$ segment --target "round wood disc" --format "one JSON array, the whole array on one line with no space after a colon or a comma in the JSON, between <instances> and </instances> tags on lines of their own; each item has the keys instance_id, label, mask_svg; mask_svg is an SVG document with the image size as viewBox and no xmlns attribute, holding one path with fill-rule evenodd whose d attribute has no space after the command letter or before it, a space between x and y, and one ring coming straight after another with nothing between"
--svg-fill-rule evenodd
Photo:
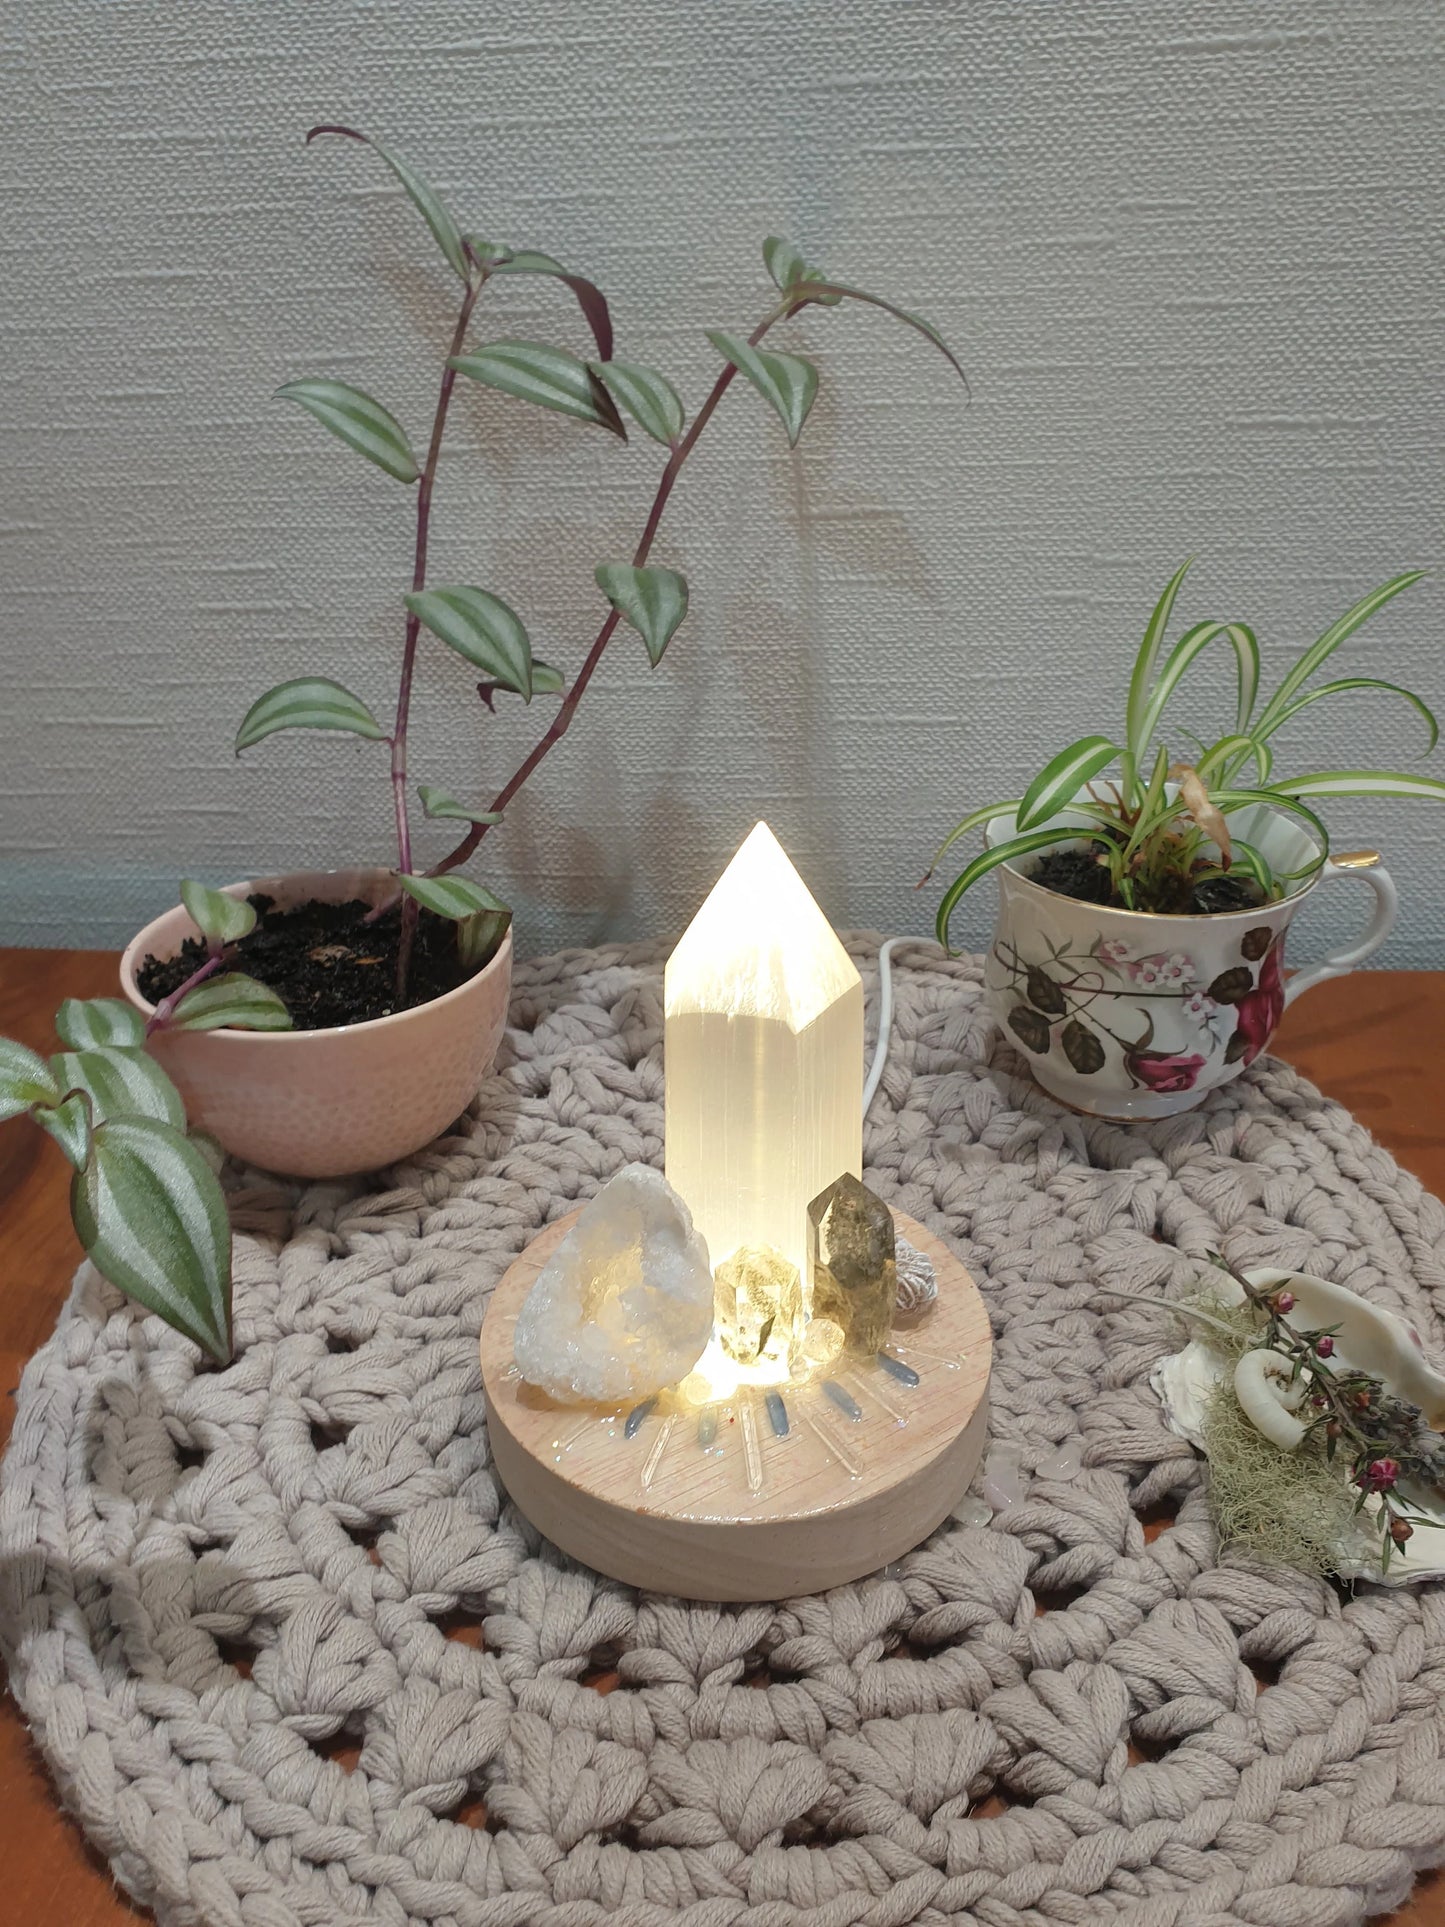
<instances>
[{"instance_id":1,"label":"round wood disc","mask_svg":"<svg viewBox=\"0 0 1445 1927\"><path fill-rule=\"evenodd\" d=\"M501 1480L524 1515L556 1545L595 1570L642 1588L704 1600L767 1600L819 1591L879 1569L920 1543L958 1504L972 1480L985 1443L991 1338L988 1315L972 1278L947 1248L913 1220L895 1213L898 1231L932 1260L938 1276L938 1297L921 1320L896 1326L889 1352L905 1371L842 1360L806 1385L780 1387L782 1409L755 1391L710 1409L716 1429L666 1395L640 1408L562 1405L521 1380L513 1362L513 1330L521 1305L537 1274L578 1216L573 1213L548 1227L511 1266L494 1291L481 1334L481 1360L493 1457Z\"/></svg>"}]
</instances>

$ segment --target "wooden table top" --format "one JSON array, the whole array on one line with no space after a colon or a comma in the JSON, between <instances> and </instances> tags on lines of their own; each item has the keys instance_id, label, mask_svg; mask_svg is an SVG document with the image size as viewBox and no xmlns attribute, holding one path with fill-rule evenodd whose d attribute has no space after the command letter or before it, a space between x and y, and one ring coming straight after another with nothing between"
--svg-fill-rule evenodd
<instances>
[{"instance_id":1,"label":"wooden table top","mask_svg":"<svg viewBox=\"0 0 1445 1927\"><path fill-rule=\"evenodd\" d=\"M1445 1127L1438 1089L1445 1066L1445 972L1361 973L1311 990L1286 1016L1274 1048L1352 1113L1434 1192L1445 1193ZM0 1919L55 1922L57 1927L109 1927L150 1918L119 1893L106 1866L61 1809L44 1767L9 1696L0 1705L0 1835L6 1846L4 1877L8 1899L0 1903ZM65 1206L68 1171L57 1148L20 1118L0 1127L0 1412L0 1438L9 1432L15 1388L26 1360L52 1331L78 1257ZM49 1019L62 997L114 994L117 964L112 953L0 950L0 1032L46 1052L55 1047ZM1390 1918L1387 1927L1445 1927L1445 1873L1424 1877L1409 1904Z\"/></svg>"}]
</instances>

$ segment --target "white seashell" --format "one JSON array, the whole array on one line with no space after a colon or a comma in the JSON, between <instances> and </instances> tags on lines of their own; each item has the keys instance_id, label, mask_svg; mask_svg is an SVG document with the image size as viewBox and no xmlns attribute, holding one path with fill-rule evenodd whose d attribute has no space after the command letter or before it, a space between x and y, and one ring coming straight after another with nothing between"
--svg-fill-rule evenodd
<instances>
[{"instance_id":1,"label":"white seashell","mask_svg":"<svg viewBox=\"0 0 1445 1927\"><path fill-rule=\"evenodd\" d=\"M938 1286L935 1267L931 1259L901 1235L896 1238L897 1311L906 1316L922 1312L936 1299Z\"/></svg>"},{"instance_id":2,"label":"white seashell","mask_svg":"<svg viewBox=\"0 0 1445 1927\"><path fill-rule=\"evenodd\" d=\"M1284 1451L1295 1451L1305 1437L1306 1427L1293 1414L1303 1395L1303 1383L1291 1383L1292 1362L1283 1354L1268 1348L1256 1348L1241 1355L1234 1372L1234 1389L1242 1411L1259 1432Z\"/></svg>"}]
</instances>

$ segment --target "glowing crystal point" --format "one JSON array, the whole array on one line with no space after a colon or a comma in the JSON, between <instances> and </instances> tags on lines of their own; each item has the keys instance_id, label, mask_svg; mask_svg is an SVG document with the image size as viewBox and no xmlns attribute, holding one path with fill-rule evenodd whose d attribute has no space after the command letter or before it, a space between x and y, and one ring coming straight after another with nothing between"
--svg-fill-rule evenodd
<instances>
[{"instance_id":1,"label":"glowing crystal point","mask_svg":"<svg viewBox=\"0 0 1445 1927\"><path fill-rule=\"evenodd\" d=\"M863 1061L863 996L859 973L768 827L760 822L744 842L667 962L665 985L666 1165L668 1179L686 1202L717 1269L743 1248L771 1248L808 1283L808 1203L841 1173L861 1174L861 1092Z\"/></svg>"}]
</instances>

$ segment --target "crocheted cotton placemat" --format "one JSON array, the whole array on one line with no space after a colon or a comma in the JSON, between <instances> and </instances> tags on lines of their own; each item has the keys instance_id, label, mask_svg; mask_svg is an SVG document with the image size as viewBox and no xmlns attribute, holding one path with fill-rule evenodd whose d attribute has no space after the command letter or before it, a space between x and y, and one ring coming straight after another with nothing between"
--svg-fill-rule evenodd
<instances>
[{"instance_id":1,"label":"crocheted cotton placemat","mask_svg":"<svg viewBox=\"0 0 1445 1927\"><path fill-rule=\"evenodd\" d=\"M989 1528L950 1525L888 1572L820 1597L720 1609L637 1595L556 1555L509 1506L489 1467L476 1345L488 1289L531 1236L633 1158L661 1162L660 948L575 951L521 967L504 1055L471 1120L376 1187L253 1183L237 1192L236 1360L219 1372L84 1271L58 1332L25 1372L0 1506L0 1624L14 1688L68 1803L127 1889L172 1923L320 1927L348 1919L451 1927L898 1927L915 1920L1015 1927L1099 1921L1329 1927L1396 1903L1418 1867L1445 1859L1445 1595L1363 1589L1349 1602L1315 1581L1217 1563L1193 1453L1165 1429L1146 1375L1175 1332L1147 1308L1105 1309L1100 1287L1183 1288L1207 1249L1330 1275L1407 1315L1440 1352L1445 1214L1338 1106L1268 1059L1194 1115L1129 1129L1062 1114L1030 1085L983 1009L979 968L920 945L899 955L894 1049L867 1127L867 1177L881 1193L951 1241L982 1287L996 1322L993 1423L1043 1475ZM1073 1443L1084 1469L1061 1479L1058 1447ZM1144 1517L1178 1512L1147 1544Z\"/></svg>"}]
</instances>

